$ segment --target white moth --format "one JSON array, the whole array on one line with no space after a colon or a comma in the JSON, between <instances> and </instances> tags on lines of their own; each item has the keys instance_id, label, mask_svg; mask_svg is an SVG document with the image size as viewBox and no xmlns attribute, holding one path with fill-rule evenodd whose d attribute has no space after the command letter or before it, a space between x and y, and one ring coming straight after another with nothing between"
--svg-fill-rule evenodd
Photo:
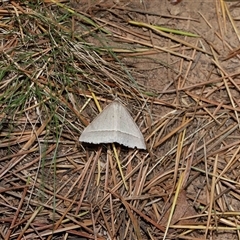
<instances>
[{"instance_id":1,"label":"white moth","mask_svg":"<svg viewBox=\"0 0 240 240\"><path fill-rule=\"evenodd\" d=\"M80 142L84 142L96 144L105 143L111 143L115 142L126 146L131 148L146 149L145 142L143 136L138 127L131 116L127 110L119 101L115 100L105 108L84 130L81 135L79 139Z\"/></svg>"}]
</instances>

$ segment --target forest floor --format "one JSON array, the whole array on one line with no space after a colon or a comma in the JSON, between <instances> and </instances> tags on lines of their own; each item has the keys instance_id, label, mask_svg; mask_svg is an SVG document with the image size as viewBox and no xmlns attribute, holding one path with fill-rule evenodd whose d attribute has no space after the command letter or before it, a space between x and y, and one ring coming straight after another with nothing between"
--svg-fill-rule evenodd
<instances>
[{"instance_id":1,"label":"forest floor","mask_svg":"<svg viewBox=\"0 0 240 240\"><path fill-rule=\"evenodd\" d=\"M0 239L83 239L134 239L217 239L240 239L240 119L240 1L207 0L199 1L183 0L174 5L169 0L96 1L90 0L72 1L54 0L32 1L5 1L0 1L1 58L0 63ZM129 111L144 137L147 149L132 149L117 142L113 144L102 143L96 144L79 142L79 138L86 126L94 120L101 110L117 98ZM121 118L120 113L113 111L112 116ZM97 129L96 134L106 134ZM109 135L116 130L110 129Z\"/></svg>"}]
</instances>

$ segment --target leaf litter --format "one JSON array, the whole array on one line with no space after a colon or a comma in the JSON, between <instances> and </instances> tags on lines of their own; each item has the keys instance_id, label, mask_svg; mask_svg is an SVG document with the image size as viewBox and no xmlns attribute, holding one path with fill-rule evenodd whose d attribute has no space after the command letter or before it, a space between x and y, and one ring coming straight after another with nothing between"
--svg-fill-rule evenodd
<instances>
[{"instance_id":1,"label":"leaf litter","mask_svg":"<svg viewBox=\"0 0 240 240\"><path fill-rule=\"evenodd\" d=\"M133 1L127 4L121 0L117 5L111 1L98 3L87 1L78 2L54 1L48 0L40 3L3 1L0 6L2 40L1 44L0 103L0 199L1 211L0 239L71 239L75 237L90 239L239 239L239 115L239 35L238 8L232 8L237 2L213 1L183 1L173 6L167 0L159 12L159 1ZM103 108L117 96L127 106L144 136L148 150L129 149L121 145L101 144L97 146L85 146L77 141L83 130L99 113L98 104ZM184 33L192 33L201 37L185 37ZM170 29L167 34L159 27ZM136 24L130 25L130 20Z\"/></svg>"}]
</instances>

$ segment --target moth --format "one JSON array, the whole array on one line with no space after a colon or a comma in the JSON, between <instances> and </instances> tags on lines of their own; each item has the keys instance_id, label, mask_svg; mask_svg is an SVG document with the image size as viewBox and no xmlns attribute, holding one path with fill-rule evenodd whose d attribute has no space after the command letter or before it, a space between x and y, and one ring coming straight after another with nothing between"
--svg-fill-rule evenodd
<instances>
[{"instance_id":1,"label":"moth","mask_svg":"<svg viewBox=\"0 0 240 240\"><path fill-rule=\"evenodd\" d=\"M115 142L131 148L146 149L144 138L141 132L128 111L117 99L110 104L106 107L103 110L83 131L79 139L80 142L84 142L96 144L107 143L113 143Z\"/></svg>"}]
</instances>

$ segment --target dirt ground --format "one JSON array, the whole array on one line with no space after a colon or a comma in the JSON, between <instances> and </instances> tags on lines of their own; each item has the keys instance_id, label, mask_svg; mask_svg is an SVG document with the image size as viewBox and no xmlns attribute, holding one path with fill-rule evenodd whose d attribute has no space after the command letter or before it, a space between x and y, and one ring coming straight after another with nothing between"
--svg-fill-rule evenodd
<instances>
[{"instance_id":1,"label":"dirt ground","mask_svg":"<svg viewBox=\"0 0 240 240\"><path fill-rule=\"evenodd\" d=\"M121 60L131 69L136 81L144 87L145 91L153 92L159 96L155 97L165 103L172 103L171 108L159 102L159 107L155 106L146 113L150 112L149 121L163 117L174 109L180 109L186 112L191 112L191 109L196 107L196 102L205 105L213 114L215 106L211 106L212 101L229 104L229 97L220 80L221 74L214 64L212 54L216 54L216 60L227 75L235 76L234 81L238 84L240 71L239 56L229 57L232 52L239 48L239 37L231 25L227 16L222 16L220 1L209 0L197 1L184 0L175 5L166 0L160 0L143 1L136 0L132 1L105 1L90 5L88 1L73 5L77 9L83 12L87 12L95 17L100 18L113 25L109 29L116 32L116 37L108 40L111 46L132 50L145 47L140 44L136 44L134 40L150 43L154 46L164 47L168 46L172 49L182 48L181 53L191 58L192 60L181 58L157 49L151 52L131 58L123 53ZM196 192L198 195L198 201L206 202L209 197L206 193L207 187L205 177L199 177L192 181L178 200L177 207L172 222L177 221L181 215L191 216L196 214ZM130 26L125 22L129 20L162 26L198 34L201 38L178 37L206 52L194 51L188 46L184 46L161 36L153 31L135 26ZM204 232L193 233L192 238L205 239L240 239L235 233L220 232L210 231L209 235L204 237ZM169 143L152 148L152 152L157 160L168 153L177 140L172 139ZM239 16L240 12L237 2L223 3L228 4L232 16L235 21L237 32L240 28ZM172 178L164 183L164 188L157 186L150 188L152 193L161 193L166 196L170 193ZM157 169L161 174L168 169L172 169L176 160L166 157L162 162L163 169ZM205 120L201 118L201 111L197 120L189 129L189 133L193 132L204 124ZM205 96L206 100L201 103L201 97L194 100L182 93L180 89L185 89L199 96ZM239 199L235 199L229 196L228 200L237 212L240 208ZM122 31L114 26L126 27L136 33L135 37L125 31ZM219 158L222 169L226 164L227 155L222 154ZM164 213L157 221L165 226L168 218ZM232 93L237 103L239 103L239 92L232 89ZM210 89L201 83L214 81L213 85ZM148 215L156 219L155 213L149 210ZM218 149L218 145L208 151L213 152ZM239 159L236 164L236 174L239 169ZM216 135L214 126L210 135ZM168 209L166 201L161 207ZM174 236L174 231L170 230L170 235ZM200 159L198 154L193 161ZM212 163L213 157L206 160ZM90 38L91 43L97 40ZM187 224L192 221L185 220ZM237 178L233 173L233 179ZM166 134L171 130L166 130ZM198 138L201 134L194 137ZM239 133L238 129L235 134Z\"/></svg>"},{"instance_id":2,"label":"dirt ground","mask_svg":"<svg viewBox=\"0 0 240 240\"><path fill-rule=\"evenodd\" d=\"M19 210L23 217L15 218L10 239L18 239L19 232L24 231L25 239L50 239L51 231L57 231L52 239L213 239L217 240L230 239L239 239L240 186L239 177L240 167L239 156L240 130L239 126L240 96L240 4L236 1L226 2L219 0L184 0L174 5L169 0L95 1L62 1L77 12L87 14L112 34L99 33L99 39L89 34L83 39L90 44L100 46L110 45L114 54L110 55L99 51L109 71L115 66L125 68L124 86L117 80L120 75L114 72L105 78L91 82L91 86L104 108L116 95L121 98L140 128L146 140L147 151L133 150L117 145L117 149L129 189L124 187L111 147L106 145L99 146L83 145L77 141L84 127L82 123L72 112L68 112L69 122L76 128L64 127L57 155L57 174L54 178L50 160L54 154L50 150L45 160L46 165L39 173L39 177L32 192L19 188L18 192L14 192L20 185L24 187L27 182L25 178L29 173L32 177L36 172L38 153L30 153L10 171L14 175L4 174L6 162L5 157L10 153L2 141L0 154L1 166L0 176L7 176L0 181L1 193L0 211L1 237L6 236L15 211L21 199L28 210ZM85 102L88 89L84 76L81 84L71 87L67 90L78 97L77 103L82 106ZM196 34L199 37L192 37L158 31L138 23L154 25ZM92 102L81 114L91 123L98 111ZM72 18L72 25L74 34L84 34L85 30L76 18ZM40 135L38 144L44 147L45 138ZM10 149L16 154L22 146L20 144ZM35 209L38 203L46 209L42 212ZM27 223L33 213L37 216L34 221ZM8 180L13 177L20 180L18 184ZM28 173L22 177L21 168ZM6 189L11 189L10 199ZM48 138L49 142L54 141L53 136ZM50 206L53 201L56 212ZM19 129L26 123L22 120ZM75 63L78 68L83 63ZM76 90L81 85L84 90ZM53 185L55 190L56 196L53 196ZM54 226L55 220L60 224ZM61 12L66 14L66 8ZM46 8L53 7L46 4ZM47 182L46 186L41 181Z\"/></svg>"}]
</instances>

